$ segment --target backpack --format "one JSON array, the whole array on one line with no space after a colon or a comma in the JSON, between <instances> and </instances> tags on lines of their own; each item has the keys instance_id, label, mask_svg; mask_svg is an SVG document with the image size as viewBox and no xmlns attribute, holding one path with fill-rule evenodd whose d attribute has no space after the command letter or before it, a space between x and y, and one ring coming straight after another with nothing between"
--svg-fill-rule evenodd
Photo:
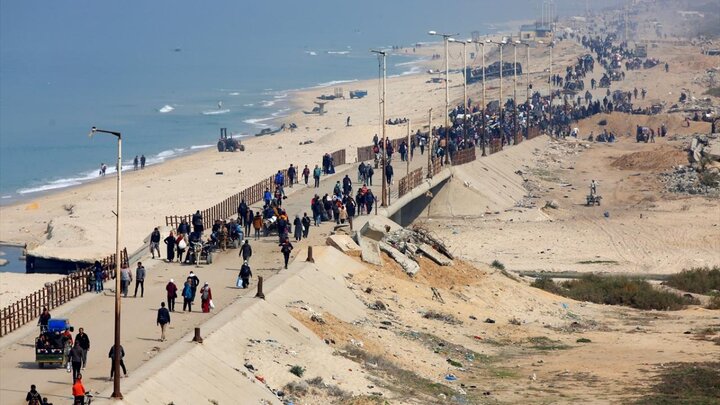
<instances>
[{"instance_id":1,"label":"backpack","mask_svg":"<svg viewBox=\"0 0 720 405\"><path fill-rule=\"evenodd\" d=\"M41 405L41 398L39 393L37 392L33 393L32 392L28 393L29 400L28 401L28 405Z\"/></svg>"}]
</instances>

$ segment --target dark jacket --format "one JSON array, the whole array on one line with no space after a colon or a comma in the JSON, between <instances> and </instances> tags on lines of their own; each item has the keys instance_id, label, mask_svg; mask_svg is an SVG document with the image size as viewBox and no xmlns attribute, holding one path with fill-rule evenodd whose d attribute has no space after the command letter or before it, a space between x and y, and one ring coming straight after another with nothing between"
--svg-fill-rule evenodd
<instances>
[{"instance_id":1,"label":"dark jacket","mask_svg":"<svg viewBox=\"0 0 720 405\"><path fill-rule=\"evenodd\" d=\"M161 238L161 235L159 231L153 231L151 235L151 237L150 241L155 243L159 243Z\"/></svg>"},{"instance_id":2,"label":"dark jacket","mask_svg":"<svg viewBox=\"0 0 720 405\"><path fill-rule=\"evenodd\" d=\"M70 351L70 357L72 362L74 363L78 363L82 362L83 350L79 345L74 345Z\"/></svg>"},{"instance_id":3,"label":"dark jacket","mask_svg":"<svg viewBox=\"0 0 720 405\"><path fill-rule=\"evenodd\" d=\"M78 333L75 338L75 341L79 343L81 348L85 350L89 350L90 346L90 342L89 338L87 334L83 333L82 334Z\"/></svg>"},{"instance_id":4,"label":"dark jacket","mask_svg":"<svg viewBox=\"0 0 720 405\"><path fill-rule=\"evenodd\" d=\"M250 244L249 243L245 243L241 246L240 251L240 256L241 254L243 258L248 258L252 256L252 248Z\"/></svg>"},{"instance_id":5,"label":"dark jacket","mask_svg":"<svg viewBox=\"0 0 720 405\"><path fill-rule=\"evenodd\" d=\"M167 295L167 297L170 298L176 298L177 296L177 287L174 283L170 282L166 285Z\"/></svg>"},{"instance_id":6,"label":"dark jacket","mask_svg":"<svg viewBox=\"0 0 720 405\"><path fill-rule=\"evenodd\" d=\"M167 308L163 307L162 307L158 310L157 319L157 324L161 324L159 325L170 323L170 314Z\"/></svg>"},{"instance_id":7,"label":"dark jacket","mask_svg":"<svg viewBox=\"0 0 720 405\"><path fill-rule=\"evenodd\" d=\"M108 357L110 358L114 358L115 350L115 346L113 345L110 350L109 353ZM120 357L121 359L124 358L125 354L124 349L121 344L120 347Z\"/></svg>"},{"instance_id":8,"label":"dark jacket","mask_svg":"<svg viewBox=\"0 0 720 405\"><path fill-rule=\"evenodd\" d=\"M252 277L252 273L249 265L245 264L243 264L240 271L239 276L244 279L246 278L250 278Z\"/></svg>"}]
</instances>

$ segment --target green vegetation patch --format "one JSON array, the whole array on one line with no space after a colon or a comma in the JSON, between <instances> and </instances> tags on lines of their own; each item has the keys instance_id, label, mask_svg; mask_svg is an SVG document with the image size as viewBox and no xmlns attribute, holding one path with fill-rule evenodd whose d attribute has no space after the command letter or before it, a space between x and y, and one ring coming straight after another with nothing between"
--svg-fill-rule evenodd
<instances>
[{"instance_id":1,"label":"green vegetation patch","mask_svg":"<svg viewBox=\"0 0 720 405\"><path fill-rule=\"evenodd\" d=\"M657 378L656 384L651 388L647 394L634 403L638 405L706 405L717 404L720 397L720 362L709 362L707 363L674 363L667 366Z\"/></svg>"},{"instance_id":2,"label":"green vegetation patch","mask_svg":"<svg viewBox=\"0 0 720 405\"><path fill-rule=\"evenodd\" d=\"M571 346L564 344L559 341L550 339L549 337L542 336L528 338L528 341L533 349L546 351L570 349Z\"/></svg>"},{"instance_id":3,"label":"green vegetation patch","mask_svg":"<svg viewBox=\"0 0 720 405\"><path fill-rule=\"evenodd\" d=\"M674 288L684 291L700 294L707 294L714 290L720 292L720 266L715 266L711 268L706 266L688 269L676 274L671 275L666 284Z\"/></svg>"},{"instance_id":4,"label":"green vegetation patch","mask_svg":"<svg viewBox=\"0 0 720 405\"><path fill-rule=\"evenodd\" d=\"M682 296L670 292L657 290L648 282L640 279L623 276L601 276L593 274L589 274L577 279L556 283L552 278L544 276L535 280L531 285L549 292L579 301L586 301L609 305L622 305L644 310L681 310L687 305L700 303L697 299Z\"/></svg>"}]
</instances>

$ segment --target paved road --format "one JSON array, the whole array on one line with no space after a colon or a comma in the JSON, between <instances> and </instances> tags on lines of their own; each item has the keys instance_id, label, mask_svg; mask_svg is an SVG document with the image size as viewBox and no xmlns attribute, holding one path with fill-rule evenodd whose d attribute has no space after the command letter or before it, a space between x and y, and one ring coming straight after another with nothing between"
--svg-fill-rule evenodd
<instances>
[{"instance_id":1,"label":"paved road","mask_svg":"<svg viewBox=\"0 0 720 405\"><path fill-rule=\"evenodd\" d=\"M132 297L134 285L130 289L129 297L122 300L122 344L126 352L125 363L130 374L160 351L177 341L240 297L255 294L257 276L268 278L282 270L282 255L279 250L277 236L270 236L257 241L251 240L253 255L250 262L254 277L249 290L235 289L235 282L241 263L237 249L216 255L213 265L192 266L152 259L147 254L141 259L147 270L144 297ZM40 393L55 403L65 403L71 396L71 374L62 369L39 369L34 362L34 340L37 330L31 323L0 340L0 404L21 404L31 384L36 384ZM111 387L109 376L111 362L107 355L113 341L114 309L114 291L106 289L104 294L88 293L53 311L52 316L69 318L76 329L83 326L91 341L87 367L83 372L85 387L94 391L103 391ZM160 331L155 322L158 307L165 298L165 286L172 277L180 289L191 269L200 279L201 283L208 282L212 289L216 309L209 314L200 312L199 298L191 313L182 312L182 299L178 299L165 342L159 342ZM357 164L340 166L336 174L322 177L320 189L299 185L289 188L283 205L293 220L295 213L310 212L309 203L314 194L331 193L335 183L347 174L355 181L357 177ZM334 224L325 222L319 227L311 227L309 238L295 245L292 257L305 257L308 244L323 245ZM397 161L395 165L396 180L390 188L394 199L397 194L398 180L405 175L405 163ZM379 199L381 179L379 169L375 174L373 190ZM426 154L421 160L418 154L411 164L411 170L427 163Z\"/></svg>"}]
</instances>

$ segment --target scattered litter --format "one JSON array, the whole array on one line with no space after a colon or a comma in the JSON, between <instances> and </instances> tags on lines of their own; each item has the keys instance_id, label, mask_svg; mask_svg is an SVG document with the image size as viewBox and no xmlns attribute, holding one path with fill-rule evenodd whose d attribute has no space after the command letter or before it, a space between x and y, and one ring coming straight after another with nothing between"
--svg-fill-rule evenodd
<instances>
[{"instance_id":1,"label":"scattered litter","mask_svg":"<svg viewBox=\"0 0 720 405\"><path fill-rule=\"evenodd\" d=\"M448 381L455 381L459 379L453 374L449 374L445 376L445 380Z\"/></svg>"}]
</instances>

